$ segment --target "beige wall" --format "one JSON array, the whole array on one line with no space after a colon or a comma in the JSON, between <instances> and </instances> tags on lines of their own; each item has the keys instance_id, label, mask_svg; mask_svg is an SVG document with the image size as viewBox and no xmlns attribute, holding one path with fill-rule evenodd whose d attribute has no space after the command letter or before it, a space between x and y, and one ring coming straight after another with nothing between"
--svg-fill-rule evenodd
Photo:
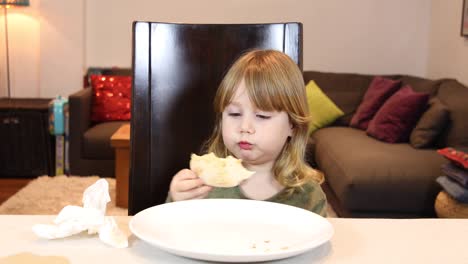
<instances>
[{"instance_id":1,"label":"beige wall","mask_svg":"<svg viewBox=\"0 0 468 264\"><path fill-rule=\"evenodd\" d=\"M334 0L323 1L319 0L238 0L234 1L202 0L193 1L177 0L166 1L156 0L138 0L130 7L128 0L101 0L87 2L87 42L86 65L125 66L131 65L131 23L135 20L194 23L237 23L291 21L303 22L304 29L304 70L314 70L371 73L405 73L425 76L426 71L430 14L430 0L356 0L352 1Z\"/></svg>"},{"instance_id":2,"label":"beige wall","mask_svg":"<svg viewBox=\"0 0 468 264\"><path fill-rule=\"evenodd\" d=\"M84 71L84 40L85 36L84 27L84 1L80 0L40 0L41 4L39 10L41 24L40 35L40 60L39 64L40 80L39 85L42 97L53 97L57 95L67 96L74 91L81 90Z\"/></svg>"},{"instance_id":3,"label":"beige wall","mask_svg":"<svg viewBox=\"0 0 468 264\"><path fill-rule=\"evenodd\" d=\"M8 22L11 90L13 97L53 97L57 95L68 96L71 92L76 91L81 87L84 64L84 1L78 0L30 0L30 7L10 8L8 14ZM3 11L0 17L0 66L0 96L7 96L4 26L4 20Z\"/></svg>"},{"instance_id":4,"label":"beige wall","mask_svg":"<svg viewBox=\"0 0 468 264\"><path fill-rule=\"evenodd\" d=\"M11 95L15 97L26 97L24 96L36 97L40 97L40 90L38 85L39 81L39 59L40 53L39 46L40 32L39 34L40 24L36 11L39 4L35 1L31 1L31 7L23 8L11 8L7 9L7 13L10 72ZM4 22L4 9L0 8L0 78L0 96L7 96L7 79L5 29Z\"/></svg>"},{"instance_id":5,"label":"beige wall","mask_svg":"<svg viewBox=\"0 0 468 264\"><path fill-rule=\"evenodd\" d=\"M429 56L428 65L428 77L433 78L439 78L446 77L455 78L466 85L468 85L468 38L460 36L463 0L432 0L431 23Z\"/></svg>"},{"instance_id":6,"label":"beige wall","mask_svg":"<svg viewBox=\"0 0 468 264\"><path fill-rule=\"evenodd\" d=\"M131 67L131 22L137 20L192 23L255 23L285 21L301 21L304 26L304 69L343 72L376 73L401 73L425 76L427 72L429 49L429 30L431 15L431 0L355 0L351 1L333 0L322 1L318 0L233 0L229 1L209 0L199 0L195 1L177 0L166 1L158 0L31 0L31 7L15 10L20 15L26 15L27 21L16 23L10 27L11 36L10 41L16 48L11 50L12 56L13 89L15 97L52 97L59 94L66 96L80 88L84 71L89 66L112 66ZM0 96L6 95L5 68L0 68ZM0 45L0 54L4 54L4 46ZM3 31L0 31L0 40L3 40Z\"/></svg>"}]
</instances>

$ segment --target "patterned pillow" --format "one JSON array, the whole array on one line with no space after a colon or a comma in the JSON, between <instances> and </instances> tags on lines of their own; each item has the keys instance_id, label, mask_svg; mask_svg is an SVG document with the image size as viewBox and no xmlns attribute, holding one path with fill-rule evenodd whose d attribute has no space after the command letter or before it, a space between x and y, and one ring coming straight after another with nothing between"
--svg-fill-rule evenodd
<instances>
[{"instance_id":1,"label":"patterned pillow","mask_svg":"<svg viewBox=\"0 0 468 264\"><path fill-rule=\"evenodd\" d=\"M130 76L93 75L91 76L92 98L91 120L95 122L113 121L120 120L126 121L130 120L131 89L132 81L132 77Z\"/></svg>"},{"instance_id":2,"label":"patterned pillow","mask_svg":"<svg viewBox=\"0 0 468 264\"><path fill-rule=\"evenodd\" d=\"M426 110L429 97L429 93L424 93L414 92L412 88L408 85L405 85L387 100L371 121L366 131L368 135L383 141L391 143L408 142L410 134L416 124L422 113Z\"/></svg>"},{"instance_id":3,"label":"patterned pillow","mask_svg":"<svg viewBox=\"0 0 468 264\"><path fill-rule=\"evenodd\" d=\"M337 107L331 99L320 89L316 83L312 79L306 86L306 92L309 109L309 114L311 118L309 125L309 134L314 132L316 130L332 123L338 118L344 115L343 111Z\"/></svg>"}]
</instances>

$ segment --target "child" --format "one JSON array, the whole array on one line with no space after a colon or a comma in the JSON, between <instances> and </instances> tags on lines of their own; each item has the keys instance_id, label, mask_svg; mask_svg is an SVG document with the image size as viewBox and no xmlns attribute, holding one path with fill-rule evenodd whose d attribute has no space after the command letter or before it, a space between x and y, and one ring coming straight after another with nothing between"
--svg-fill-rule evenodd
<instances>
[{"instance_id":1,"label":"child","mask_svg":"<svg viewBox=\"0 0 468 264\"><path fill-rule=\"evenodd\" d=\"M303 208L326 217L326 198L319 184L323 179L323 175L307 165L304 158L308 134L308 109L302 73L296 64L284 53L272 50L254 50L245 54L234 63L222 81L217 92L214 103L216 115L215 128L205 147L206 152L213 152L219 157L234 156L243 161L243 165L250 171L256 171L253 175L238 186L230 188L214 188L205 184L193 171L186 169L179 171L172 180L168 200L176 201L201 198L233 198L262 200L283 203Z\"/></svg>"}]
</instances>

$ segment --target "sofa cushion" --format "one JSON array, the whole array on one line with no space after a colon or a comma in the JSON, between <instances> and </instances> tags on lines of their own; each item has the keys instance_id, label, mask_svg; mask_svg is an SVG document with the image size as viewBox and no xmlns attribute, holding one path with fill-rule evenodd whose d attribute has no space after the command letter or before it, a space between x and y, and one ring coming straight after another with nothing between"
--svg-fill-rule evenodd
<instances>
[{"instance_id":1,"label":"sofa cushion","mask_svg":"<svg viewBox=\"0 0 468 264\"><path fill-rule=\"evenodd\" d=\"M389 144L375 139L366 135L365 131L347 127L327 127L319 130L312 135L315 145L315 158L319 169L324 172L326 180L342 205L348 210L356 212L363 212L368 211L381 212L430 214L433 210L434 199L440 188L435 182L436 177L440 175L440 166L446 162L435 150L416 149L407 144Z\"/></svg>"},{"instance_id":2,"label":"sofa cushion","mask_svg":"<svg viewBox=\"0 0 468 264\"><path fill-rule=\"evenodd\" d=\"M449 111L447 107L437 98L432 98L429 103L430 105L427 111L425 111L417 123L410 136L410 143L413 147L417 148L432 147L437 138L446 126L449 120Z\"/></svg>"},{"instance_id":3,"label":"sofa cushion","mask_svg":"<svg viewBox=\"0 0 468 264\"><path fill-rule=\"evenodd\" d=\"M344 115L343 111L336 106L323 92L312 79L306 86L306 92L309 109L309 114L311 118L309 125L309 134L315 131L318 129L328 125L334 122L338 118Z\"/></svg>"},{"instance_id":4,"label":"sofa cushion","mask_svg":"<svg viewBox=\"0 0 468 264\"><path fill-rule=\"evenodd\" d=\"M448 108L450 112L450 122L442 134L438 146L441 147L459 147L461 146L468 147L468 109L467 105L468 99L468 87L467 87L455 80L448 80L442 83L438 91L437 96Z\"/></svg>"},{"instance_id":5,"label":"sofa cushion","mask_svg":"<svg viewBox=\"0 0 468 264\"><path fill-rule=\"evenodd\" d=\"M401 82L398 80L394 80L377 76L372 80L372 81L367 90L360 105L358 107L350 122L350 126L364 130L366 130L370 122L374 116L389 97L395 93L400 87Z\"/></svg>"},{"instance_id":6,"label":"sofa cushion","mask_svg":"<svg viewBox=\"0 0 468 264\"><path fill-rule=\"evenodd\" d=\"M429 93L424 93L414 92L410 86L406 85L389 98L379 110L370 123L368 129L366 130L367 134L380 140L391 143L408 142L410 134L416 124L422 113L426 110L429 97Z\"/></svg>"},{"instance_id":7,"label":"sofa cushion","mask_svg":"<svg viewBox=\"0 0 468 264\"><path fill-rule=\"evenodd\" d=\"M305 71L303 75L306 83L313 79L315 82L334 103L343 111L345 115L336 121L342 125L348 125L354 112L359 104L362 98L373 77L374 76L348 73L336 73L312 71Z\"/></svg>"},{"instance_id":8,"label":"sofa cushion","mask_svg":"<svg viewBox=\"0 0 468 264\"><path fill-rule=\"evenodd\" d=\"M306 84L312 79L323 91L345 114L343 117L337 119L335 123L337 125L345 126L349 125L351 119L355 111L360 103L374 76L375 75L369 75L350 73L337 73L313 71L304 71L303 75ZM389 75L383 77L394 79L399 79L399 75Z\"/></svg>"},{"instance_id":9,"label":"sofa cushion","mask_svg":"<svg viewBox=\"0 0 468 264\"><path fill-rule=\"evenodd\" d=\"M114 121L112 122L105 122L97 124L86 131L83 136L82 157L88 159L99 159L103 160L114 159L114 150L111 146L110 139L113 134L124 124L129 123L124 121Z\"/></svg>"}]
</instances>

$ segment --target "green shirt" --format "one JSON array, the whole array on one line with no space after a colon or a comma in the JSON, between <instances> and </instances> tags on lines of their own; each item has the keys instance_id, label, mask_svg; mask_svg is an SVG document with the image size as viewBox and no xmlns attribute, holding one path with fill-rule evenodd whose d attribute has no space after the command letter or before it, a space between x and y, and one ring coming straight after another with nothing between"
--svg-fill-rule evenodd
<instances>
[{"instance_id":1,"label":"green shirt","mask_svg":"<svg viewBox=\"0 0 468 264\"><path fill-rule=\"evenodd\" d=\"M298 188L291 194L287 197L284 190L264 201L280 203L302 208L326 217L327 211L327 203L325 195L319 184L314 181L309 181L300 188ZM205 199L214 198L239 199L249 199L242 192L238 186L234 187L228 188L214 188ZM168 196L167 203L173 200Z\"/></svg>"}]
</instances>

